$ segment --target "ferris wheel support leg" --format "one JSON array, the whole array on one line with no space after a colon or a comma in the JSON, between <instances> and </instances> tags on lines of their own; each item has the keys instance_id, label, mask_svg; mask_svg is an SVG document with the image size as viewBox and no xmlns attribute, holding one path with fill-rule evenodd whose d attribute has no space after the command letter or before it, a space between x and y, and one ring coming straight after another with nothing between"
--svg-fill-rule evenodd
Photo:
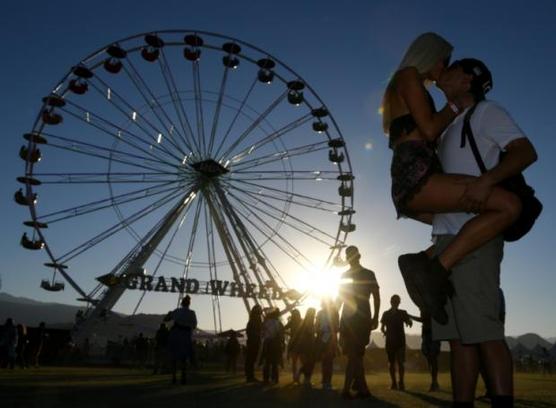
<instances>
[{"instance_id":1,"label":"ferris wheel support leg","mask_svg":"<svg viewBox=\"0 0 556 408\"><path fill-rule=\"evenodd\" d=\"M122 277L131 276L138 273L156 249L179 217L191 204L196 196L198 190L197 186L193 186L166 215L159 229L153 235L145 245L143 245L138 253L132 256L131 260L117 275ZM84 339L89 334L95 323L98 323L99 319L106 317L107 313L111 310L126 290L125 282L121 282L108 288L86 318L75 327L73 335L78 338Z\"/></svg>"},{"instance_id":2,"label":"ferris wheel support leg","mask_svg":"<svg viewBox=\"0 0 556 408\"><path fill-rule=\"evenodd\" d=\"M203 193L209 209L209 212L217 229L219 235L227 258L230 264L232 270L233 278L236 284L242 285L240 276L244 278L244 284L250 284L248 276L237 250L234 245L223 215L220 214L214 204L213 199L209 191L205 190ZM250 312L251 308L248 297L242 296L242 298L248 314Z\"/></svg>"},{"instance_id":3,"label":"ferris wheel support leg","mask_svg":"<svg viewBox=\"0 0 556 408\"><path fill-rule=\"evenodd\" d=\"M219 199L222 203L222 207L229 219L247 259L249 259L250 267L260 287L266 286L258 272L257 266L257 262L262 264L261 260L262 258L258 250L258 246L253 241L250 235L238 215L235 213L231 204L227 199L225 194L221 187L217 184L215 184L215 189ZM275 307L274 303L269 295L263 298L265 299L269 307ZM252 260L253 256L256 258L256 262Z\"/></svg>"}]
</instances>

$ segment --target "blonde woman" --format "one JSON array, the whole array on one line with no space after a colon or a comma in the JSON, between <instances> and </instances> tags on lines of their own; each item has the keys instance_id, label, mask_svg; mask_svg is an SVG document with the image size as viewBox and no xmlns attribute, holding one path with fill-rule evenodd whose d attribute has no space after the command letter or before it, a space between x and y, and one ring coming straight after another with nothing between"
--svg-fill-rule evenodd
<instances>
[{"instance_id":1,"label":"blonde woman","mask_svg":"<svg viewBox=\"0 0 556 408\"><path fill-rule=\"evenodd\" d=\"M425 252L400 256L398 262L409 293L413 301L422 309L429 312L436 321L444 325L448 319L443 306L451 289L448 279L452 267L467 255L501 233L520 215L521 203L516 196L494 185L485 177L474 178L470 176L443 174L435 149L435 143L443 131L460 112L461 106L455 95L460 95L469 89L472 77L461 70L447 70L453 46L436 33L425 33L416 38L409 47L386 89L383 100L383 127L389 138L389 144L393 151L391 169L393 201L399 216L403 215L431 224L433 213L456 212L473 212L479 214L466 223L454 240L437 257L429 258ZM445 94L447 101L441 111L436 111L433 100L425 87L434 82Z\"/></svg>"}]
</instances>

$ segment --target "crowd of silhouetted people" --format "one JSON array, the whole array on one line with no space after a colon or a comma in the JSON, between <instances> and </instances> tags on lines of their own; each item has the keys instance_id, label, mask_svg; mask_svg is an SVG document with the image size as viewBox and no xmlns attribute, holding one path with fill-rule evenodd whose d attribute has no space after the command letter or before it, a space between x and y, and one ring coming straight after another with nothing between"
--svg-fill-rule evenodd
<instances>
[{"instance_id":1,"label":"crowd of silhouetted people","mask_svg":"<svg viewBox=\"0 0 556 408\"><path fill-rule=\"evenodd\" d=\"M0 367L5 368L13 369L17 366L21 368L39 367L41 356L46 339L48 335L44 323L40 323L39 327L35 328L27 328L23 323L15 324L12 318L8 318L5 323L0 329Z\"/></svg>"}]
</instances>

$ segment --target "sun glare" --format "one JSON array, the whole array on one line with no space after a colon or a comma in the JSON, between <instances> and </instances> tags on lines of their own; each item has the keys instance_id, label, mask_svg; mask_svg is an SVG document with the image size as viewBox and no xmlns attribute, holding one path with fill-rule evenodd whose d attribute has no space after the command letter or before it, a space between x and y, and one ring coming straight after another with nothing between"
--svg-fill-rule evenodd
<instances>
[{"instance_id":1,"label":"sun glare","mask_svg":"<svg viewBox=\"0 0 556 408\"><path fill-rule=\"evenodd\" d=\"M327 269L299 272L296 276L295 288L302 293L306 293L309 295L307 300L304 304L311 307L319 307L322 299L327 298L335 298L338 294L341 275L345 268L339 268L333 266Z\"/></svg>"}]
</instances>

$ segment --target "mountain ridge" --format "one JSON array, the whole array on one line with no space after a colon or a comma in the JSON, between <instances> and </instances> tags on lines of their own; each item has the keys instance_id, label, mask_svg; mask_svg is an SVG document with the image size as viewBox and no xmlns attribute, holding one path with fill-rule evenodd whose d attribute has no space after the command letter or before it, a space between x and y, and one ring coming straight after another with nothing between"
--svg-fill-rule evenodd
<instances>
[{"instance_id":1,"label":"mountain ridge","mask_svg":"<svg viewBox=\"0 0 556 408\"><path fill-rule=\"evenodd\" d=\"M13 318L16 322L20 322L29 326L36 326L43 321L50 327L70 329L73 324L77 311L84 309L82 307L53 302L43 302L19 296L15 296L5 292L0 292L0 325L9 317ZM148 336L153 335L166 315L142 313L134 315L115 314L114 322L106 329L122 335L129 335L133 332L143 331ZM507 336L506 340L510 348L514 348L519 343L531 351L537 344L548 349L553 348L555 337L545 338L535 333L526 333L518 336ZM412 349L420 349L421 336L416 334L406 334L406 342L408 347ZM371 339L378 347L384 347L384 336L378 331L373 331Z\"/></svg>"}]
</instances>

